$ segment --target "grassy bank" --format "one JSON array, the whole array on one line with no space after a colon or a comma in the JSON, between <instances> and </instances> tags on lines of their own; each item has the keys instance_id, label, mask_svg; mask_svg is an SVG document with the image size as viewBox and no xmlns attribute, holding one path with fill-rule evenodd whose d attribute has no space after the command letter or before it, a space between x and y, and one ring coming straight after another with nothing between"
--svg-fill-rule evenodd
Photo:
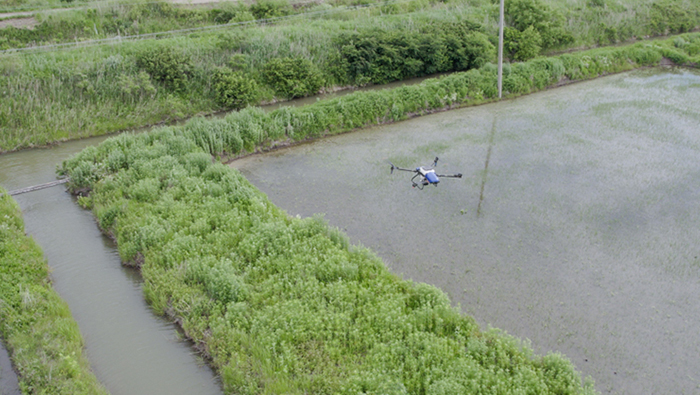
<instances>
[{"instance_id":1,"label":"grassy bank","mask_svg":"<svg viewBox=\"0 0 700 395\"><path fill-rule=\"evenodd\" d=\"M83 349L83 339L67 305L52 288L49 279L49 269L40 247L25 232L20 210L15 201L0 187L0 242L0 331L19 376L20 387L23 394L108 394L91 371Z\"/></svg>"},{"instance_id":2,"label":"grassy bank","mask_svg":"<svg viewBox=\"0 0 700 395\"><path fill-rule=\"evenodd\" d=\"M436 2L425 0L411 0L369 9L343 12L319 19L306 19L246 29L231 29L221 32L195 33L180 37L66 50L0 56L0 84L3 88L0 109L0 151L6 151L64 140L107 133L280 99L304 96L335 87L387 82L436 73L477 68L495 59L497 5L485 0ZM628 39L683 31L699 24L698 4L675 0L662 9L656 2L636 1L623 4L607 2L593 6L581 3L569 8L560 3L537 0L514 0L509 3L509 20L507 55L513 59L524 60L549 51L615 42ZM614 26L606 19L608 15L619 15Z\"/></svg>"},{"instance_id":3,"label":"grassy bank","mask_svg":"<svg viewBox=\"0 0 700 395\"><path fill-rule=\"evenodd\" d=\"M527 344L498 331L480 331L474 321L451 306L446 294L433 286L405 281L390 273L380 259L364 248L349 245L347 237L318 218L290 218L233 169L213 161L205 142L183 128L163 128L137 135L123 134L87 149L63 164L63 172L71 175L73 188L91 192L79 202L92 209L102 230L116 239L123 261L140 267L144 278L144 293L154 310L177 321L220 374L226 392L238 394L282 393L357 394L369 393L400 394L510 393L575 394L595 393L591 382L584 384L572 364L560 354L536 356Z\"/></svg>"},{"instance_id":4,"label":"grassy bank","mask_svg":"<svg viewBox=\"0 0 700 395\"><path fill-rule=\"evenodd\" d=\"M427 113L488 102L497 98L497 71L495 65L489 63L481 68L424 81L420 84L387 90L359 92L301 107L285 107L268 113L258 108L249 108L233 113L222 119L193 118L176 132L212 154L224 158L331 134L341 133L368 125L392 122ZM545 58L534 59L527 62L504 65L503 97L514 97L558 85L638 68L659 65L664 57L680 65L700 65L700 34L692 33L665 40L613 48L603 48ZM74 178L77 185L82 186L81 177Z\"/></svg>"}]
</instances>

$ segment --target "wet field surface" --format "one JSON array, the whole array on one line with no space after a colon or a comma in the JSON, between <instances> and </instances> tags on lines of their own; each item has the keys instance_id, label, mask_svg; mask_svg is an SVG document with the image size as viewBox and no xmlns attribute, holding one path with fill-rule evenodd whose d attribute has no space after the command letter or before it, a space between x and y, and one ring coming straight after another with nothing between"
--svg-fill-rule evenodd
<instances>
[{"instance_id":1,"label":"wet field surface","mask_svg":"<svg viewBox=\"0 0 700 395\"><path fill-rule=\"evenodd\" d=\"M232 164L289 214L307 216L323 212L329 223L346 231L353 242L376 250L395 274L441 287L464 312L475 317L483 328L496 327L530 342L537 353L559 352L569 357L584 376L591 376L603 394L700 394L700 212L697 208L700 200L700 73L686 70L656 69L620 74L498 103L441 113L356 132L236 161ZM389 174L389 160L401 167L428 166L439 155L438 172L464 172L464 179L443 179L437 188L412 189L409 172Z\"/></svg>"},{"instance_id":2,"label":"wet field surface","mask_svg":"<svg viewBox=\"0 0 700 395\"><path fill-rule=\"evenodd\" d=\"M143 298L141 275L135 270L123 267L115 245L99 231L91 212L80 207L64 185L14 196L22 209L26 230L40 245L49 264L54 288L68 304L85 340L88 358L97 377L112 395L189 394L222 394L221 386L214 372L201 360L188 342L181 340L174 324L154 314ZM105 136L66 143L53 148L28 150L0 156L0 184L10 191L55 180L55 165L87 146L98 144ZM10 387L0 386L0 395L6 395L4 391Z\"/></svg>"}]
</instances>

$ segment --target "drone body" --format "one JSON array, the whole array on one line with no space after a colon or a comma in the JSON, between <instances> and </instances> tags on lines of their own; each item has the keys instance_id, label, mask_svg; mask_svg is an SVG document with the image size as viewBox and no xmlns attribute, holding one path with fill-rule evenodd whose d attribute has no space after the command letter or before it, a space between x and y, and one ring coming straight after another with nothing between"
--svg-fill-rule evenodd
<instances>
[{"instance_id":1,"label":"drone body","mask_svg":"<svg viewBox=\"0 0 700 395\"><path fill-rule=\"evenodd\" d=\"M434 168L437 164L439 158L436 157L432 166L430 167L419 167L414 170L412 169L402 168L394 165L393 163L389 162L391 166L391 174L395 169L397 170L406 171L415 173L415 175L411 178L412 186L421 190L427 185L432 185L436 186L440 181L439 177L456 178L462 178L462 173L440 175L435 172Z\"/></svg>"}]
</instances>

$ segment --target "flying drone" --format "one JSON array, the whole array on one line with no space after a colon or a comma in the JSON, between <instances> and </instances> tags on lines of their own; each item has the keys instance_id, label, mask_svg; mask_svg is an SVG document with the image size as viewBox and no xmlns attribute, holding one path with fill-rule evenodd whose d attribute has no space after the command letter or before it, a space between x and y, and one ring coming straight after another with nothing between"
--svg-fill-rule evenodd
<instances>
[{"instance_id":1,"label":"flying drone","mask_svg":"<svg viewBox=\"0 0 700 395\"><path fill-rule=\"evenodd\" d=\"M436 157L431 167L424 167L422 166L414 169L402 168L394 165L393 163L389 162L391 166L391 175L395 169L415 173L415 175L411 178L412 186L421 190L428 185L432 185L436 186L440 181L439 177L454 178L462 178L462 173L452 174L437 174L434 169L439 159L440 158Z\"/></svg>"}]
</instances>

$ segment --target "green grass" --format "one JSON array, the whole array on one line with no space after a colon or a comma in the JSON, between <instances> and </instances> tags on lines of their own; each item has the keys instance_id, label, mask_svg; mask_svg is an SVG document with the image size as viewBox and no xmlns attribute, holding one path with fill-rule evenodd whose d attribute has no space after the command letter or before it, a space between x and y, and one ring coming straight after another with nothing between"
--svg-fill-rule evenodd
<instances>
[{"instance_id":1,"label":"green grass","mask_svg":"<svg viewBox=\"0 0 700 395\"><path fill-rule=\"evenodd\" d=\"M67 305L52 288L49 277L49 269L40 247L24 231L24 225L18 204L0 187L0 275L0 333L9 352L14 366L18 373L21 392L27 394L108 394L92 373L84 353L82 337Z\"/></svg>"},{"instance_id":2,"label":"green grass","mask_svg":"<svg viewBox=\"0 0 700 395\"><path fill-rule=\"evenodd\" d=\"M470 24L491 43L495 42L496 33L495 16L497 5L481 0L435 3L423 0L409 0L389 9L382 7L344 12L321 18L304 18L267 26L232 29L219 32L202 32L159 40L150 40L53 51L0 55L0 130L0 151L7 151L182 119L229 108L216 96L227 90L215 90L213 78L219 70L227 70L257 83L253 103L286 98L263 78L263 71L268 63L287 57L303 59L314 64L325 88L353 85L419 76L429 71L425 58L431 54L457 54L444 45L450 40L427 34L445 34L441 24ZM599 45L602 36L589 27L607 15L620 15L616 40L659 34L688 27L673 23L685 6L684 0L669 3L669 14L657 15L650 11L655 3L642 0L628 3L607 3L596 7L578 2L569 8L560 2L550 2L550 10L544 17L560 14L566 17L565 30L573 36L573 41L563 47L550 47L548 51ZM144 68L137 60L159 48L170 51L175 59L188 59L178 78L185 78L185 83L175 86L167 78L154 74L153 70L169 70L168 67ZM357 31L365 46L354 52L343 38ZM698 24L698 4L690 3L684 11L693 23ZM449 71L461 66L444 67L440 56L435 56L436 71ZM486 60L495 56L493 51L477 51L485 54ZM421 42L421 37L430 37L426 44ZM365 58L351 58L357 54L364 54ZM610 31L603 36L612 38ZM624 23L632 27L622 29Z\"/></svg>"}]
</instances>

